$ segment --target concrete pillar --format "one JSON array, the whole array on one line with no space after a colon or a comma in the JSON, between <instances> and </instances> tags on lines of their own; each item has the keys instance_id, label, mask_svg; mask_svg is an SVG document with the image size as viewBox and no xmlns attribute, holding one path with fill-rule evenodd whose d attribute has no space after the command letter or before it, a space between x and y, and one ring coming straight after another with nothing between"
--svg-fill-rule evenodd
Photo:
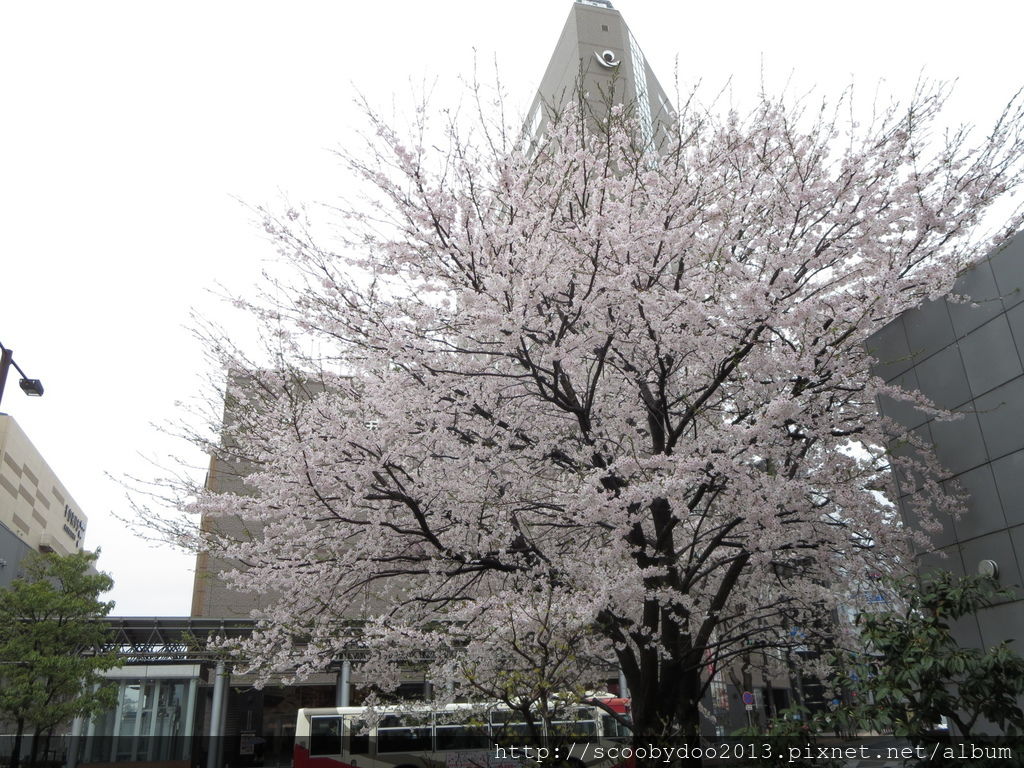
<instances>
[{"instance_id":1,"label":"concrete pillar","mask_svg":"<svg viewBox=\"0 0 1024 768\"><path fill-rule=\"evenodd\" d=\"M198 680L194 678L188 681L186 712L183 724L183 739L185 747L182 757L185 759L190 759L192 753L193 739L191 738L193 734L196 703L196 699L199 691Z\"/></svg>"},{"instance_id":2,"label":"concrete pillar","mask_svg":"<svg viewBox=\"0 0 1024 768\"><path fill-rule=\"evenodd\" d=\"M85 753L84 757L86 762L95 762L95 727L96 729L95 717L90 717L87 724L86 729ZM99 688L99 684L95 684L92 689L94 694Z\"/></svg>"},{"instance_id":3,"label":"concrete pillar","mask_svg":"<svg viewBox=\"0 0 1024 768\"><path fill-rule=\"evenodd\" d=\"M115 712L115 717L113 725L110 752L110 762L114 763L118 762L119 743L121 738L120 729L123 713L123 707L126 690L128 683L122 680L119 684L117 706Z\"/></svg>"},{"instance_id":4,"label":"concrete pillar","mask_svg":"<svg viewBox=\"0 0 1024 768\"><path fill-rule=\"evenodd\" d=\"M620 668L618 677L619 679L619 696L622 698L629 698L630 695L624 672Z\"/></svg>"},{"instance_id":5,"label":"concrete pillar","mask_svg":"<svg viewBox=\"0 0 1024 768\"><path fill-rule=\"evenodd\" d=\"M144 680L138 685L139 690L133 730L130 745L131 743L129 761L134 762L138 761L139 756L138 752L140 744L141 728L146 701L146 693L150 684Z\"/></svg>"},{"instance_id":6,"label":"concrete pillar","mask_svg":"<svg viewBox=\"0 0 1024 768\"><path fill-rule=\"evenodd\" d=\"M351 662L348 660L344 660L338 673L336 685L336 695L335 700L336 706L343 707L350 706L351 672Z\"/></svg>"},{"instance_id":7,"label":"concrete pillar","mask_svg":"<svg viewBox=\"0 0 1024 768\"><path fill-rule=\"evenodd\" d=\"M152 694L151 705L149 708L150 714L149 731L147 735L145 747L146 761L151 762L159 759L163 749L166 745L166 739L161 739L159 745L157 738L157 730L160 719L158 716L159 712L159 706L162 682L159 678L154 681L154 689Z\"/></svg>"},{"instance_id":8,"label":"concrete pillar","mask_svg":"<svg viewBox=\"0 0 1024 768\"><path fill-rule=\"evenodd\" d=\"M223 719L223 711L225 700L225 665L224 661L217 661L214 677L214 687L212 699L210 718L210 729L207 759L207 768L218 768L219 750L221 739L221 727Z\"/></svg>"},{"instance_id":9,"label":"concrete pillar","mask_svg":"<svg viewBox=\"0 0 1024 768\"><path fill-rule=\"evenodd\" d=\"M220 730L219 729L220 737L218 740L217 765L226 767L225 757L227 713L230 702L230 690L227 684L230 680L230 671L225 674L225 690L221 709Z\"/></svg>"},{"instance_id":10,"label":"concrete pillar","mask_svg":"<svg viewBox=\"0 0 1024 768\"><path fill-rule=\"evenodd\" d=\"M78 755L80 740L84 725L84 719L81 715L73 718L70 737L67 750L66 761L66 768L76 768L78 760Z\"/></svg>"}]
</instances>

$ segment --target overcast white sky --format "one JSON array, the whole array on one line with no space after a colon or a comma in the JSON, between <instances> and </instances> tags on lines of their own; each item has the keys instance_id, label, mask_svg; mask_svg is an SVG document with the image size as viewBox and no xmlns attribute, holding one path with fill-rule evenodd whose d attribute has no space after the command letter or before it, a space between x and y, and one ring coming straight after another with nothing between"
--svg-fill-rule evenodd
<instances>
[{"instance_id":1,"label":"overcast white sky","mask_svg":"<svg viewBox=\"0 0 1024 768\"><path fill-rule=\"evenodd\" d=\"M0 2L0 338L30 376L42 379L47 391L41 400L23 397L13 376L2 404L28 434L89 517L86 546L103 548L99 567L113 573L117 615L186 615L189 610L194 558L136 540L110 513L129 511L117 476L157 474L147 463L189 450L151 427L183 416L179 401L195 397L206 369L201 349L188 332L190 308L216 318L225 312L205 291L219 281L237 293L253 285L271 250L239 201L329 201L346 193L348 181L330 150L346 142L360 122L353 98L358 89L380 104L406 100L414 82L436 81L435 104L442 107L458 99L458 77L471 69L475 48L487 68L495 57L514 109L528 106L570 8L570 0L390 2L8 2ZM882 77L894 93L906 95L920 73L960 82L948 113L954 121L987 125L1024 81L1018 50L1024 4L988 2L707 2L615 1L665 88L671 91L676 59L683 91L698 78L717 87L731 77L737 100L758 88L763 63L770 86L791 78L797 91L810 86L834 93L854 81L868 99Z\"/></svg>"}]
</instances>

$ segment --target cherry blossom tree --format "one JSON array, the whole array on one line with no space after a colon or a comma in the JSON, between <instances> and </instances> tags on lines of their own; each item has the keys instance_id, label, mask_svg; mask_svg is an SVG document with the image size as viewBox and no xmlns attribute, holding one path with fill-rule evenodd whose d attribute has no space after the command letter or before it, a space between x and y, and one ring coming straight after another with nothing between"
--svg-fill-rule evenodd
<instances>
[{"instance_id":1,"label":"cherry blossom tree","mask_svg":"<svg viewBox=\"0 0 1024 768\"><path fill-rule=\"evenodd\" d=\"M891 440L913 441L875 409L880 395L932 405L873 376L869 337L901 312L950 290L954 277L1003 238L978 231L986 209L1020 185L1024 118L1017 100L977 144L967 128L937 135L945 90L921 88L908 103L881 110L861 126L849 120L849 97L817 107L764 95L750 114L719 114L690 100L654 143L644 144L630 109L616 106L603 119L567 107L525 151L519 133L450 119L440 142L424 109L406 136L371 111L369 146L347 154L348 168L366 187L368 200L340 213L342 235L329 247L300 209L264 218L291 270L259 299L239 303L263 322L280 356L233 396L222 440L207 447L249 467L247 495L200 492L186 512L212 520L235 518L259 534L247 539L163 522L170 534L241 564L225 577L240 590L261 592L272 603L243 653L261 669L313 672L356 642L370 654L363 670L386 687L410 657L422 658L436 690L458 695L501 677L515 648L570 642L573 684L601 676L602 664L622 669L631 691L636 744L697 744L701 701L713 673L744 654L835 634L829 616L856 585L911 565L910 544L925 542L931 511L952 512L957 502L939 488L940 468L926 455L890 454ZM917 476L920 532L902 527L886 491L893 471ZM233 368L245 365L222 339L215 348ZM558 622L538 620L541 604L557 606Z\"/></svg>"}]
</instances>

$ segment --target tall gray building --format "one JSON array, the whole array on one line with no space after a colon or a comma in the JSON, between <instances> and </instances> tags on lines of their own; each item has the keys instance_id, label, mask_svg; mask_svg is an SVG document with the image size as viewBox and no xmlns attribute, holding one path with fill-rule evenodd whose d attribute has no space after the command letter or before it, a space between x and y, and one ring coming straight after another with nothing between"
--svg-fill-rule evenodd
<instances>
[{"instance_id":1,"label":"tall gray building","mask_svg":"<svg viewBox=\"0 0 1024 768\"><path fill-rule=\"evenodd\" d=\"M670 101L647 62L635 38L620 14L608 0L575 0L527 115L525 129L527 141L536 141L543 133L546 122L567 104L576 103L598 119L604 118L610 105L627 105L635 110L645 142L654 148L675 119Z\"/></svg>"},{"instance_id":2,"label":"tall gray building","mask_svg":"<svg viewBox=\"0 0 1024 768\"><path fill-rule=\"evenodd\" d=\"M877 372L888 381L925 394L939 406L963 414L957 421L937 421L905 403L882 401L881 411L931 444L948 473L944 484L958 483L968 497L967 512L958 520L946 520L930 551L919 553L920 569L944 568L959 574L995 573L1001 586L1020 585L1024 579L1024 311L1024 233L1019 233L1008 245L974 266L957 280L953 293L970 298L967 303L943 299L925 304L905 314L873 336L870 348L879 361ZM1018 599L996 605L960 622L955 629L962 643L984 648L1014 638L1017 651L1024 654L1024 600ZM905 481L897 490L907 523L914 524L906 506L916 489ZM893 444L894 452L910 450L906 445Z\"/></svg>"}]
</instances>

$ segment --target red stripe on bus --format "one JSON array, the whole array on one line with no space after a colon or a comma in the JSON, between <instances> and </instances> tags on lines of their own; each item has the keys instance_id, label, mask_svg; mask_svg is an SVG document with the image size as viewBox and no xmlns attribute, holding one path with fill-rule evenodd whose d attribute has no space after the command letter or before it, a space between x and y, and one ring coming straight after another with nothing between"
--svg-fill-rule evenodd
<instances>
[{"instance_id":1,"label":"red stripe on bus","mask_svg":"<svg viewBox=\"0 0 1024 768\"><path fill-rule=\"evenodd\" d=\"M327 757L311 757L308 749L299 745L295 745L293 751L293 764L294 768L355 768L357 767L335 758Z\"/></svg>"}]
</instances>

